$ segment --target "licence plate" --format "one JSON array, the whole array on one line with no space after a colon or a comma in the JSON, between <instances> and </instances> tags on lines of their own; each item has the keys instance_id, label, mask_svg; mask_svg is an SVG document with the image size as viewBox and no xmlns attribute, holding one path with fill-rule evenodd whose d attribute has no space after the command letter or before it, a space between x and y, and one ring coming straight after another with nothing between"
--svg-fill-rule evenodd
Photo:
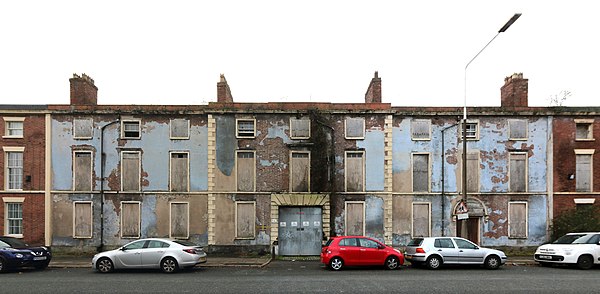
<instances>
[{"instance_id":1,"label":"licence plate","mask_svg":"<svg viewBox=\"0 0 600 294\"><path fill-rule=\"evenodd\" d=\"M539 255L538 258L540 259L544 259L551 260L552 258L552 256L544 255Z\"/></svg>"},{"instance_id":2,"label":"licence plate","mask_svg":"<svg viewBox=\"0 0 600 294\"><path fill-rule=\"evenodd\" d=\"M46 256L42 256L40 257L35 257L32 259L37 261L38 260L45 260L48 258Z\"/></svg>"}]
</instances>

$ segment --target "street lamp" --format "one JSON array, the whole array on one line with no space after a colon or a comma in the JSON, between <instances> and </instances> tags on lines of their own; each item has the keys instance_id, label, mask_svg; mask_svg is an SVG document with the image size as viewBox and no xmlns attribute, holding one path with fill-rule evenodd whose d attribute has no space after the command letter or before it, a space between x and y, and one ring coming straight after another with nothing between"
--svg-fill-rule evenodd
<instances>
[{"instance_id":1,"label":"street lamp","mask_svg":"<svg viewBox=\"0 0 600 294\"><path fill-rule=\"evenodd\" d=\"M515 13L500 29L492 39L466 64L464 71L464 106L463 111L462 134L463 145L462 164L462 200L466 206L467 198L467 133L466 135L467 127L467 70L469 66L494 40L499 34L505 32L521 15L521 13ZM466 237L468 233L466 225L462 225L460 230L464 232L464 236Z\"/></svg>"}]
</instances>

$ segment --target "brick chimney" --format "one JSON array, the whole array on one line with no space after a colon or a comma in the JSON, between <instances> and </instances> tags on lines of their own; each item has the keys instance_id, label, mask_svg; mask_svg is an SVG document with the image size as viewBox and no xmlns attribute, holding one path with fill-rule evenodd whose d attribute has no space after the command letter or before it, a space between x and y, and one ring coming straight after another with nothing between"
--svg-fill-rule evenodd
<instances>
[{"instance_id":1,"label":"brick chimney","mask_svg":"<svg viewBox=\"0 0 600 294\"><path fill-rule=\"evenodd\" d=\"M223 73L220 76L220 80L217 84L217 102L222 102L231 103L233 102L233 98L228 84Z\"/></svg>"},{"instance_id":2,"label":"brick chimney","mask_svg":"<svg viewBox=\"0 0 600 294\"><path fill-rule=\"evenodd\" d=\"M528 107L528 79L524 79L522 73L514 73L513 75L505 78L505 84L501 88L501 107Z\"/></svg>"},{"instance_id":3,"label":"brick chimney","mask_svg":"<svg viewBox=\"0 0 600 294\"><path fill-rule=\"evenodd\" d=\"M382 98L381 85L381 78L378 77L378 73L379 72L375 71L374 75L365 94L365 103L381 103Z\"/></svg>"},{"instance_id":4,"label":"brick chimney","mask_svg":"<svg viewBox=\"0 0 600 294\"><path fill-rule=\"evenodd\" d=\"M85 74L79 75L73 73L73 77L69 79L70 83L70 105L97 105L97 92L98 88L94 84L94 80Z\"/></svg>"}]
</instances>

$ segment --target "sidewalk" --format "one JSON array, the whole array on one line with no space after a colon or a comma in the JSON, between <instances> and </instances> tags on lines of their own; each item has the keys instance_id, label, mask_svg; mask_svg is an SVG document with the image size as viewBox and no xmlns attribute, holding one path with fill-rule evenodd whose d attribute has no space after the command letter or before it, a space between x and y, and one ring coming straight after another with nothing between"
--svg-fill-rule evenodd
<instances>
[{"instance_id":1,"label":"sidewalk","mask_svg":"<svg viewBox=\"0 0 600 294\"><path fill-rule=\"evenodd\" d=\"M201 267L251 267L260 268L265 266L271 262L271 255L259 257L212 257L208 256L207 262L199 265ZM53 256L48 268L91 268L92 256L66 256L62 255L60 256Z\"/></svg>"}]
</instances>

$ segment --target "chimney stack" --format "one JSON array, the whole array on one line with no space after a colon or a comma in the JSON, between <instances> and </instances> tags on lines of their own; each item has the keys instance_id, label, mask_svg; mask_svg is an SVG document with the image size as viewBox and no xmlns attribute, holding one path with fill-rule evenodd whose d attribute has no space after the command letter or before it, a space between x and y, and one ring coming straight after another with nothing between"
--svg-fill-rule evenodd
<instances>
[{"instance_id":1,"label":"chimney stack","mask_svg":"<svg viewBox=\"0 0 600 294\"><path fill-rule=\"evenodd\" d=\"M220 76L220 80L217 84L217 102L233 103L233 98L228 84L223 73Z\"/></svg>"},{"instance_id":2,"label":"chimney stack","mask_svg":"<svg viewBox=\"0 0 600 294\"><path fill-rule=\"evenodd\" d=\"M84 74L80 76L76 74L73 74L73 77L69 79L70 83L70 105L97 105L97 92L98 88L94 84L94 80L89 77L88 75Z\"/></svg>"},{"instance_id":3,"label":"chimney stack","mask_svg":"<svg viewBox=\"0 0 600 294\"><path fill-rule=\"evenodd\" d=\"M382 101L381 82L381 78L378 77L378 73L376 70L365 95L365 103L381 103Z\"/></svg>"},{"instance_id":4,"label":"chimney stack","mask_svg":"<svg viewBox=\"0 0 600 294\"><path fill-rule=\"evenodd\" d=\"M528 107L528 79L524 79L522 73L514 73L513 75L505 78L505 84L501 88L501 107Z\"/></svg>"}]
</instances>

